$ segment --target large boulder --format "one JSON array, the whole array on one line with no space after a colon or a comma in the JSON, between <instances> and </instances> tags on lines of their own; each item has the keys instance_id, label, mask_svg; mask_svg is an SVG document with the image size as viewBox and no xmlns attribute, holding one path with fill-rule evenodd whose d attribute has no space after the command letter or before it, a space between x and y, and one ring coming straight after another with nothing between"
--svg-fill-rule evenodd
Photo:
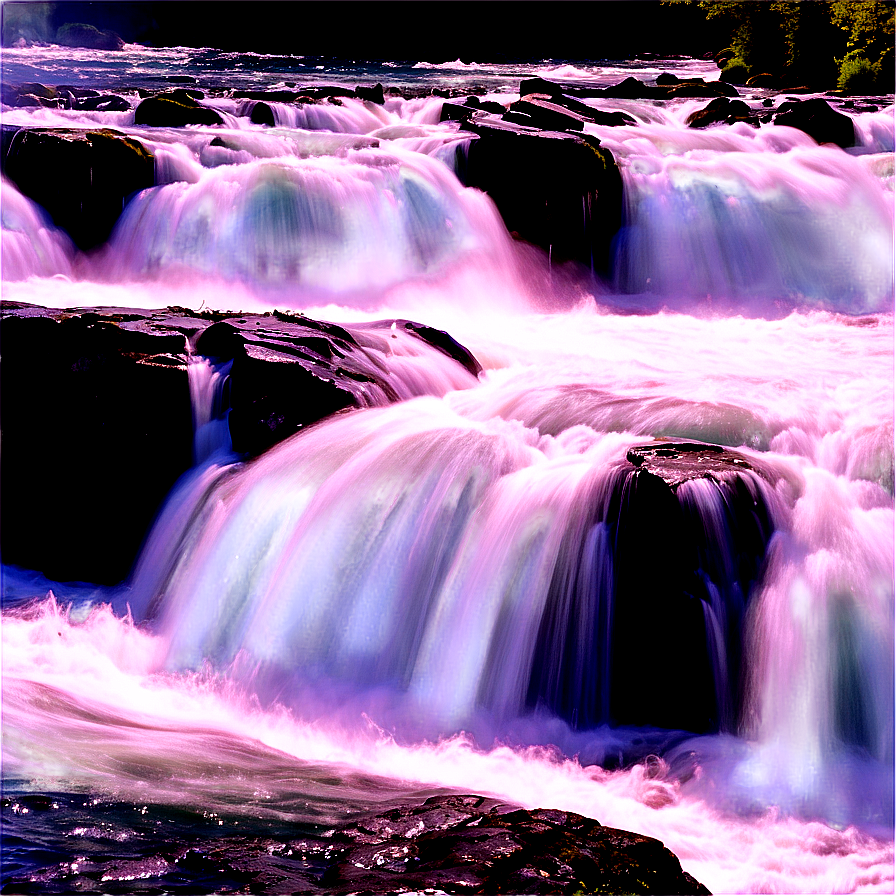
<instances>
[{"instance_id":1,"label":"large boulder","mask_svg":"<svg viewBox=\"0 0 896 896\"><path fill-rule=\"evenodd\" d=\"M327 892L393 894L410 892L557 893L709 894L707 889L682 869L677 857L658 840L601 825L592 819L574 813L548 809L526 810L474 795L434 796L418 806L402 807L363 818L332 831L330 838L332 862L320 879Z\"/></svg>"},{"instance_id":2,"label":"large boulder","mask_svg":"<svg viewBox=\"0 0 896 896\"><path fill-rule=\"evenodd\" d=\"M691 113L685 121L690 128L702 129L717 124L732 124L739 121L743 121L757 127L759 126L759 118L743 100L731 100L725 97L717 97L704 107Z\"/></svg>"},{"instance_id":3,"label":"large boulder","mask_svg":"<svg viewBox=\"0 0 896 896\"><path fill-rule=\"evenodd\" d=\"M121 321L88 313L53 313L27 309L5 310L1 325L3 351L0 360L0 398L3 450L0 480L3 524L1 550L4 562L41 570L52 579L116 583L125 577L163 498L192 461L192 421L186 365L185 335L124 328Z\"/></svg>"},{"instance_id":4,"label":"large boulder","mask_svg":"<svg viewBox=\"0 0 896 896\"><path fill-rule=\"evenodd\" d=\"M549 252L553 261L575 260L599 273L609 271L612 241L621 225L622 205L622 180L614 158L594 137L558 131L543 131L488 116L477 115L460 125L478 137L469 146L461 176L463 183L481 189L494 200L509 231Z\"/></svg>"},{"instance_id":5,"label":"large boulder","mask_svg":"<svg viewBox=\"0 0 896 896\"><path fill-rule=\"evenodd\" d=\"M66 23L57 30L56 42L62 46L100 50L110 50L117 51L123 49L125 42L118 34L110 30L99 30L94 26L82 23Z\"/></svg>"},{"instance_id":6,"label":"large boulder","mask_svg":"<svg viewBox=\"0 0 896 896\"><path fill-rule=\"evenodd\" d=\"M43 571L49 578L116 583L128 575L147 530L174 483L193 463L193 418L188 377L188 345L221 362L230 362L230 431L235 452L252 457L308 425L342 410L386 404L419 391L415 378L410 386L388 365L396 338L428 345L471 385L480 369L472 355L444 332L409 321L389 320L352 329L287 314L249 315L196 314L184 309L141 311L107 309L60 311L24 305L5 305L0 311L3 352L0 356L0 401L3 451L0 478L3 525L0 549L5 562Z\"/></svg>"},{"instance_id":7,"label":"large boulder","mask_svg":"<svg viewBox=\"0 0 896 896\"><path fill-rule=\"evenodd\" d=\"M621 470L615 505L610 515L617 521L615 552L615 608L610 716L616 723L647 725L698 731L737 731L744 700L741 662L744 616L754 585L759 582L774 524L763 484L771 475L736 451L702 443L661 441L631 449Z\"/></svg>"},{"instance_id":8,"label":"large boulder","mask_svg":"<svg viewBox=\"0 0 896 896\"><path fill-rule=\"evenodd\" d=\"M763 483L771 475L738 452L712 445L664 440L631 449L612 474L608 499L585 529L604 532L607 555L591 560L592 542L574 533L562 552L577 559L568 565L582 581L572 581L565 571L551 582L529 687L529 705L545 707L583 729L605 723L705 732L736 731L743 702L741 668L743 620L753 587L757 584L774 526ZM591 639L576 638L582 619L593 619L594 643L602 644L597 667ZM597 589L586 578L595 567L609 570L610 579Z\"/></svg>"},{"instance_id":9,"label":"large boulder","mask_svg":"<svg viewBox=\"0 0 896 896\"><path fill-rule=\"evenodd\" d=\"M57 226L65 230L79 248L88 250L105 243L131 195L155 184L154 160L151 152L138 140L108 128L93 130L21 128L4 132L3 172L24 194L44 208Z\"/></svg>"},{"instance_id":10,"label":"large boulder","mask_svg":"<svg viewBox=\"0 0 896 896\"><path fill-rule=\"evenodd\" d=\"M793 100L782 103L777 109L774 119L774 124L797 128L805 132L820 144L831 143L846 149L856 144L855 128L850 117L833 109L825 100L819 97L800 101Z\"/></svg>"},{"instance_id":11,"label":"large boulder","mask_svg":"<svg viewBox=\"0 0 896 896\"><path fill-rule=\"evenodd\" d=\"M225 123L222 117L216 110L200 104L187 90L177 90L143 99L135 110L135 124L156 127L182 127L190 125L198 125L213 126Z\"/></svg>"}]
</instances>

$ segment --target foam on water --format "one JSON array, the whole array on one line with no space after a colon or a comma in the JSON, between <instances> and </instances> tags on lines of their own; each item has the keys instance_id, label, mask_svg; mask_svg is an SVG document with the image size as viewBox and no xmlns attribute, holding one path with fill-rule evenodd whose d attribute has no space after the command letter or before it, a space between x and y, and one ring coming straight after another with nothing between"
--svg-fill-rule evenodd
<instances>
[{"instance_id":1,"label":"foam on water","mask_svg":"<svg viewBox=\"0 0 896 896\"><path fill-rule=\"evenodd\" d=\"M464 737L404 746L376 727L334 728L323 719L300 721L285 711L261 712L223 680L206 676L171 676L156 672L157 639L100 607L78 622L51 600L3 620L4 773L49 782L65 781L122 799L165 801L231 813L240 802L252 812L303 819L301 807L282 802L299 780L313 794L318 777L344 776L344 800L352 796L349 770L389 776L406 786L435 785L497 795L529 807L550 806L590 815L605 824L656 836L678 855L684 868L717 893L892 893L893 845L851 826L838 830L822 823L799 821L771 810L743 820L688 792L690 786L712 772L696 764L688 781L681 781L664 763L651 760L617 773L584 766L543 749L476 748Z\"/></svg>"}]
</instances>

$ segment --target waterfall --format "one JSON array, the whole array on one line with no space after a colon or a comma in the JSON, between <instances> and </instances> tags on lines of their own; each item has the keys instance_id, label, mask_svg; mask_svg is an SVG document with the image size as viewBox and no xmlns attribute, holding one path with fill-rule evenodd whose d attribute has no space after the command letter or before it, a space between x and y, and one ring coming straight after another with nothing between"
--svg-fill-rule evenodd
<instances>
[{"instance_id":1,"label":"waterfall","mask_svg":"<svg viewBox=\"0 0 896 896\"><path fill-rule=\"evenodd\" d=\"M3 782L181 811L239 836L260 818L318 829L328 819L443 788L496 794L529 806L555 806L662 839L716 892L883 891L892 886L894 721L893 108L848 107L858 144L845 151L772 123L691 129L684 122L705 100L649 101L583 96L586 107L630 114L635 125L583 125L577 145L611 151L623 176L624 208L609 275L507 232L496 200L462 183L467 149L481 136L439 120L444 94L513 102L523 78L515 66L365 64L365 83L390 83L384 101L266 102L274 122L263 123L249 92L356 78L341 63L319 72L310 58L254 59L243 69L215 51L129 47L110 60L58 47L4 48L4 77L60 83L76 60L105 89L126 94L130 113L3 104L4 127L115 128L151 153L153 185L127 197L107 244L81 253L15 185L3 180L3 316L39 314L31 305L61 309L45 329L100 326L158 335L132 308L168 309L167 334L188 339L195 464L173 487L147 535L129 580L114 588L48 581L3 562ZM228 413L242 354L215 355L228 332L255 360L301 356L283 327L349 332L353 356L315 344L315 377L344 377L351 398L338 413L235 456ZM137 84L159 86L153 70L202 82L223 126L136 127ZM646 61L635 66L526 64L523 75L605 87L631 72L654 79L661 69ZM71 432L46 439L46 481L82 476L70 463ZM439 348L438 329L468 348L476 363L463 366ZM84 524L47 501L48 534ZM104 355L73 354L64 371L100 370ZM669 70L707 75L713 63L675 60ZM182 378L183 338L162 367ZM3 375L3 408L16 407L19 386ZM127 481L83 483L115 490L127 514ZM768 96L741 90L756 112ZM309 396L286 385L297 410ZM583 193L582 219L597 215Z\"/></svg>"},{"instance_id":2,"label":"waterfall","mask_svg":"<svg viewBox=\"0 0 896 896\"><path fill-rule=\"evenodd\" d=\"M207 169L197 183L176 182L145 191L129 204L111 241L106 273L127 278L157 278L185 271L218 276L276 290L289 297L298 289L306 302L336 297L350 302L353 295L365 296L416 277L436 276L465 257L491 251L499 268L504 265L508 279L514 279L496 211L477 193L463 190L442 164L423 155L394 149L388 154L373 148L343 155L325 155L302 159L293 155Z\"/></svg>"},{"instance_id":3,"label":"waterfall","mask_svg":"<svg viewBox=\"0 0 896 896\"><path fill-rule=\"evenodd\" d=\"M13 281L23 280L29 277L50 277L56 275L70 276L72 272L73 247L65 234L53 227L40 207L21 194L5 177L2 182L2 205L0 211L2 218L2 264L4 280Z\"/></svg>"}]
</instances>

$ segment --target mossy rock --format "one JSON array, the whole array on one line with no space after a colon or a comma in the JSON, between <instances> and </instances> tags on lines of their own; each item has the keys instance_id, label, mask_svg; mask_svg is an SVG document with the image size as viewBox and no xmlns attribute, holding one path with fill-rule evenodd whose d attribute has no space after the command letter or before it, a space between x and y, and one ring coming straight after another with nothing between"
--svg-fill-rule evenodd
<instances>
[{"instance_id":1,"label":"mossy rock","mask_svg":"<svg viewBox=\"0 0 896 896\"><path fill-rule=\"evenodd\" d=\"M144 99L135 109L135 124L153 127L183 127L189 125L220 125L224 123L222 116L215 110L201 105L185 91L178 91L176 95L167 95L163 94Z\"/></svg>"}]
</instances>

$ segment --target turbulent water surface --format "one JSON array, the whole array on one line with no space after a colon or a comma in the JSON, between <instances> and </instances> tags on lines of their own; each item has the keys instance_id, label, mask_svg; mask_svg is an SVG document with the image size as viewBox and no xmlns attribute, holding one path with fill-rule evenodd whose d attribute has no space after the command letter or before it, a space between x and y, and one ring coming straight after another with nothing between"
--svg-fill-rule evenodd
<instances>
[{"instance_id":1,"label":"turbulent water surface","mask_svg":"<svg viewBox=\"0 0 896 896\"><path fill-rule=\"evenodd\" d=\"M511 239L490 199L460 183L454 170L472 136L438 120L442 102L432 88L508 101L533 73L569 83L613 84L629 73L648 81L664 70L715 77L713 64L679 60L666 63L335 67L325 60L130 46L120 53L37 48L3 50L4 83L82 84L127 97L131 112L3 107L4 125L115 126L153 150L158 185L133 197L106 246L85 255L8 181L3 181L3 300L63 308L83 306L296 309L321 319L351 323L401 316L447 330L474 353L485 372L417 390L435 393L326 421L242 465L219 432L204 431L198 466L174 489L129 581L116 588L47 581L27 570L4 567L3 666L4 875L37 890L64 892L103 857L102 885L123 893L162 878L168 887L240 885L173 865L172 850L231 836L311 836L358 811L452 790L493 794L522 805L562 808L661 839L712 892L893 892L893 106L879 98L853 110L857 147L819 146L802 131L770 125L687 129L684 119L707 101L588 100L600 109L626 111L638 123L624 127L586 126L621 164L626 208L610 280L602 280ZM608 726L601 696L609 686L609 483L629 447L662 436L734 447L769 475L755 478L774 528L761 576L748 594L732 584L724 502L705 479L679 491L705 538L706 617L721 717L718 734ZM336 104L274 106L276 126L252 125L231 89L378 82L401 89L381 106L351 97ZM171 129L134 126L137 87L161 87L169 75L194 77L225 125ZM723 712L733 660L712 633L734 624L742 632L746 683L742 707ZM590 718L556 700L558 675L593 696ZM540 620L558 594L571 602L566 629L548 632ZM208 382L197 367L192 380L197 421L211 423ZM649 686L672 697L679 680L673 643L669 663ZM663 532L641 532L646 564Z\"/></svg>"}]
</instances>

